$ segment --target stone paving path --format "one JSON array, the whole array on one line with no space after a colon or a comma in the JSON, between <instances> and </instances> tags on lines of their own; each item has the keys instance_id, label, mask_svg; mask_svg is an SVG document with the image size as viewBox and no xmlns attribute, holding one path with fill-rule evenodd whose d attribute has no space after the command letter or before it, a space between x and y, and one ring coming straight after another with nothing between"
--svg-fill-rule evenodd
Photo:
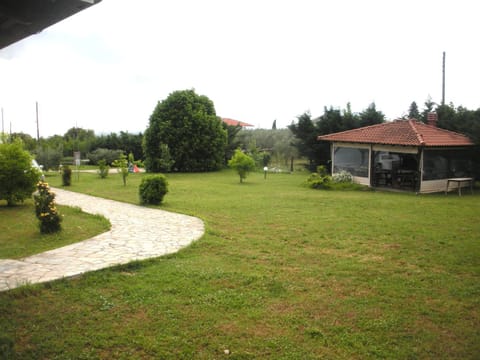
<instances>
[{"instance_id":1,"label":"stone paving path","mask_svg":"<svg viewBox=\"0 0 480 360\"><path fill-rule=\"evenodd\" d=\"M156 257L175 252L201 237L204 232L204 224L199 218L119 202L58 189L52 188L56 195L56 203L71 206L78 206L85 212L102 215L109 219L112 225L111 230L87 240L60 248L17 260L0 260L0 292L29 283L45 282L75 275L133 261Z\"/></svg>"}]
</instances>

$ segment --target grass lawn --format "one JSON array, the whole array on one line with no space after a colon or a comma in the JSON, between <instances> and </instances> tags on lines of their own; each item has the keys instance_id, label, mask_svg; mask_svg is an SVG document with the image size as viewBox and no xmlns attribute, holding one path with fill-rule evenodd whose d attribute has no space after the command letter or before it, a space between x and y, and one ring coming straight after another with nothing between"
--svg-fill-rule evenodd
<instances>
[{"instance_id":1,"label":"grass lawn","mask_svg":"<svg viewBox=\"0 0 480 360\"><path fill-rule=\"evenodd\" d=\"M13 207L6 207L6 201L0 201L0 259L16 259L39 253L60 247L86 239L109 230L111 225L108 220L103 217L84 213L78 208L73 208L62 206L57 206L60 212L63 216L62 227L62 231L52 234L41 234L39 228L38 221L35 215L35 208L32 200L26 200L23 204L19 204Z\"/></svg>"},{"instance_id":2,"label":"grass lawn","mask_svg":"<svg viewBox=\"0 0 480 360\"><path fill-rule=\"evenodd\" d=\"M396 359L478 359L480 355L480 195L421 195L364 191L330 191L312 190L301 186L307 174L270 174L265 182L262 174L251 174L243 185L230 170L216 173L168 175L170 190L160 208L198 216L206 222L206 234L202 239L176 254L86 274L81 277L0 293L0 349L12 347L18 359L290 359L369 359L373 358ZM138 187L142 174L131 174L124 188L120 175L114 174L101 181L96 175L82 173L78 182L74 176L72 190L138 204ZM60 185L60 176L47 178L51 186Z\"/></svg>"}]
</instances>

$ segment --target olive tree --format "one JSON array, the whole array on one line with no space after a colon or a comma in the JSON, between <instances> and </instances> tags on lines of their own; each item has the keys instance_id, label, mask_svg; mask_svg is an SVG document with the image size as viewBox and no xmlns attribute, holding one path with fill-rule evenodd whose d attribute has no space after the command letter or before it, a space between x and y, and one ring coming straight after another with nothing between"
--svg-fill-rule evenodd
<instances>
[{"instance_id":1,"label":"olive tree","mask_svg":"<svg viewBox=\"0 0 480 360\"><path fill-rule=\"evenodd\" d=\"M6 200L8 206L12 206L17 202L23 202L23 200L31 196L40 177L40 173L32 167L32 158L28 151L24 150L21 140L16 140L11 143L0 143L0 200Z\"/></svg>"},{"instance_id":2,"label":"olive tree","mask_svg":"<svg viewBox=\"0 0 480 360\"><path fill-rule=\"evenodd\" d=\"M216 116L213 102L208 97L196 94L194 90L184 90L174 92L156 106L149 120L149 125L145 132L143 145L145 158L145 164L147 172L160 172L164 167L164 150L166 144L173 161L172 170L186 172L219 170L222 166L227 139L227 133L223 128L220 118Z\"/></svg>"}]
</instances>

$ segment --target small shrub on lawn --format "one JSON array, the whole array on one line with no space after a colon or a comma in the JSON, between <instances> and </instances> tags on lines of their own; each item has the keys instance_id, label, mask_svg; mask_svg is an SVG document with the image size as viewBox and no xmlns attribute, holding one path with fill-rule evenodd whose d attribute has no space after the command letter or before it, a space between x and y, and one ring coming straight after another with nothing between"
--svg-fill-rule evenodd
<instances>
[{"instance_id":1,"label":"small shrub on lawn","mask_svg":"<svg viewBox=\"0 0 480 360\"><path fill-rule=\"evenodd\" d=\"M109 172L109 168L110 168L107 164L106 160L104 159L102 159L98 161L98 165L99 167L97 171L97 172L102 179L106 178L108 176Z\"/></svg>"},{"instance_id":2,"label":"small shrub on lawn","mask_svg":"<svg viewBox=\"0 0 480 360\"><path fill-rule=\"evenodd\" d=\"M115 160L112 164L113 166L117 167L117 171L122 175L122 178L124 186L126 186L126 180L129 174L129 161L128 161L126 156L122 153L123 154L120 154L119 158ZM132 157L133 159L133 154Z\"/></svg>"},{"instance_id":3,"label":"small shrub on lawn","mask_svg":"<svg viewBox=\"0 0 480 360\"><path fill-rule=\"evenodd\" d=\"M235 170L238 174L240 179L240 184L247 177L248 173L255 169L255 162L253 158L248 155L244 153L239 149L237 149L232 157L228 162L228 166Z\"/></svg>"},{"instance_id":4,"label":"small shrub on lawn","mask_svg":"<svg viewBox=\"0 0 480 360\"><path fill-rule=\"evenodd\" d=\"M50 189L48 183L40 181L37 185L38 192L34 194L35 210L36 216L40 222L39 224L41 233L52 233L57 232L61 230L61 222L62 218L58 212L54 202L55 195Z\"/></svg>"},{"instance_id":5,"label":"small shrub on lawn","mask_svg":"<svg viewBox=\"0 0 480 360\"><path fill-rule=\"evenodd\" d=\"M71 185L72 169L67 165L63 167L62 172L62 185L65 186L69 186Z\"/></svg>"},{"instance_id":6,"label":"small shrub on lawn","mask_svg":"<svg viewBox=\"0 0 480 360\"><path fill-rule=\"evenodd\" d=\"M312 173L308 178L306 182L308 187L315 189L331 189L332 185L332 178L327 172L325 167L323 166L319 166L317 167L317 171L316 173Z\"/></svg>"},{"instance_id":7,"label":"small shrub on lawn","mask_svg":"<svg viewBox=\"0 0 480 360\"><path fill-rule=\"evenodd\" d=\"M306 182L308 187L315 189L331 189L332 185L332 181L330 176L321 176L320 174L316 173L312 173L308 178Z\"/></svg>"},{"instance_id":8,"label":"small shrub on lawn","mask_svg":"<svg viewBox=\"0 0 480 360\"><path fill-rule=\"evenodd\" d=\"M140 201L143 204L150 204L157 205L161 203L165 195L168 191L168 183L166 177L160 174L156 175L147 176L143 178L139 187L139 191Z\"/></svg>"}]
</instances>

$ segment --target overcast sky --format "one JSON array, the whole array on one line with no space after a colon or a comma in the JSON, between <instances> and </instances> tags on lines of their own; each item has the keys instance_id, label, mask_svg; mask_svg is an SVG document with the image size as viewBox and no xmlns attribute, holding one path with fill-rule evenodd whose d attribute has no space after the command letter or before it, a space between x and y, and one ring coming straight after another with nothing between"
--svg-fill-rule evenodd
<instances>
[{"instance_id":1,"label":"overcast sky","mask_svg":"<svg viewBox=\"0 0 480 360\"><path fill-rule=\"evenodd\" d=\"M391 120L405 115L411 102L415 100L421 109L429 95L435 103L441 101L442 75L442 52L446 51L446 101L472 109L480 108L480 20L480 0L434 1L410 0L397 1L351 0L322 1L318 0L135 0L103 0L102 2L47 29L0 51L0 105L3 109L5 131L24 132L36 136L35 101L39 103L40 135L44 137L64 133L73 126L91 129L97 134L124 131L134 133L145 130L155 105L173 91L193 88L213 101L218 115L250 123L257 127L270 128L276 118L278 127L285 127L306 110L315 117L322 115L324 107L345 108L349 101L354 112L360 112L373 102Z\"/></svg>"}]
</instances>

